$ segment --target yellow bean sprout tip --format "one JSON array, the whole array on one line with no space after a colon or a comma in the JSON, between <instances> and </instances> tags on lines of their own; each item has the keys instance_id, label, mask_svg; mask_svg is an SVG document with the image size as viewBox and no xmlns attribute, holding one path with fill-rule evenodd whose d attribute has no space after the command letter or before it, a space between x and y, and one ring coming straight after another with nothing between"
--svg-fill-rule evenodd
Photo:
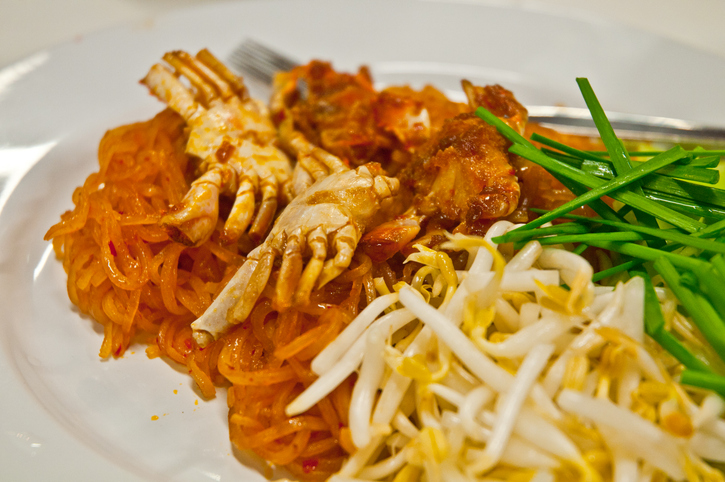
<instances>
[{"instance_id":1,"label":"yellow bean sprout tip","mask_svg":"<svg viewBox=\"0 0 725 482\"><path fill-rule=\"evenodd\" d=\"M404 357L397 369L397 372L402 375L422 383L431 383L432 379L433 379L431 371L427 367L425 356L421 354L418 354L411 357Z\"/></svg>"}]
</instances>

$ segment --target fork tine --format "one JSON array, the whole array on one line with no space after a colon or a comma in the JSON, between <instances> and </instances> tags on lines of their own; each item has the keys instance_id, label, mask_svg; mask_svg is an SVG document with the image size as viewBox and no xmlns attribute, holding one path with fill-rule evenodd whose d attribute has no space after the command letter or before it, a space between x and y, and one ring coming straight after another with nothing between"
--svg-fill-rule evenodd
<instances>
[{"instance_id":1,"label":"fork tine","mask_svg":"<svg viewBox=\"0 0 725 482\"><path fill-rule=\"evenodd\" d=\"M239 71L250 75L268 84L271 84L275 73L279 71L287 71L300 64L260 43L250 39L247 39L235 49L229 57L229 61L232 66Z\"/></svg>"}]
</instances>

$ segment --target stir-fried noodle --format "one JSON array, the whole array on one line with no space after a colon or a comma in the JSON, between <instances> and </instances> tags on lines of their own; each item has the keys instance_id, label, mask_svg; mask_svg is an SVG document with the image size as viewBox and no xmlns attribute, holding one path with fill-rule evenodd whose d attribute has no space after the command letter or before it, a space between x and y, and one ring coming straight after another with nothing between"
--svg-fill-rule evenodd
<instances>
[{"instance_id":1,"label":"stir-fried noodle","mask_svg":"<svg viewBox=\"0 0 725 482\"><path fill-rule=\"evenodd\" d=\"M248 320L206 348L196 346L190 325L206 309L245 258L235 248L218 242L219 227L211 238L196 248L177 243L157 224L161 216L187 192L194 167L185 153L184 121L168 109L149 121L115 128L105 135L99 146L99 171L92 174L73 194L74 210L66 212L47 234L68 275L67 290L71 301L105 328L100 357L121 357L134 339L149 341L148 356L164 356L187 367L205 397L215 397L215 386L229 385L230 436L239 449L251 449L272 463L287 466L293 473L310 480L322 480L338 470L347 453L340 445L347 439L347 411L354 377L302 416L286 417L284 407L314 379L308 363L357 314L359 302L374 296L370 259L360 254L352 267L324 289L313 293L310 307L278 313L271 304L271 296L262 296Z\"/></svg>"}]
</instances>

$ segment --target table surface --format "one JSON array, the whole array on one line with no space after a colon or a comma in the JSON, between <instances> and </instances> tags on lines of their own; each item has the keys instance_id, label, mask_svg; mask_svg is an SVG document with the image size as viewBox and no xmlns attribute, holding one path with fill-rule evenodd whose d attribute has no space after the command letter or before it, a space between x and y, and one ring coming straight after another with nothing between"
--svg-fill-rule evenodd
<instances>
[{"instance_id":1,"label":"table surface","mask_svg":"<svg viewBox=\"0 0 725 482\"><path fill-rule=\"evenodd\" d=\"M202 4L216 3L223 0L0 0L0 68L10 64L36 52L63 42L73 41L81 36L119 24L144 22L175 9ZM725 30L722 26L722 21L725 17L725 1L720 0L493 0L498 4L506 4L552 8L570 13L578 12L584 15L594 15L640 28L716 54L725 58Z\"/></svg>"}]
</instances>

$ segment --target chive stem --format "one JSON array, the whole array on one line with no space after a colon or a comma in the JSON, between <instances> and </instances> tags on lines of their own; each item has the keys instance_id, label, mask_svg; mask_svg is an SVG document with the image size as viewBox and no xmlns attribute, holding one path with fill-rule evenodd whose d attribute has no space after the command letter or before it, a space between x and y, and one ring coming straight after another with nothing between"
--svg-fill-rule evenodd
<instances>
[{"instance_id":1,"label":"chive stem","mask_svg":"<svg viewBox=\"0 0 725 482\"><path fill-rule=\"evenodd\" d=\"M676 337L666 330L665 325L665 321L658 298L651 280L649 276L644 272L637 272L636 275L643 278L645 286L644 298L645 308L645 332L656 341L679 361L688 368L699 371L710 372L711 370L705 363L690 352Z\"/></svg>"},{"instance_id":2,"label":"chive stem","mask_svg":"<svg viewBox=\"0 0 725 482\"><path fill-rule=\"evenodd\" d=\"M693 291L680 282L680 276L674 266L664 256L654 261L654 267L663 278L669 287L689 314L693 321L721 359L725 360L725 323L707 299L699 291Z\"/></svg>"},{"instance_id":3,"label":"chive stem","mask_svg":"<svg viewBox=\"0 0 725 482\"><path fill-rule=\"evenodd\" d=\"M546 137L537 133L533 133L531 136L531 140L555 149L579 159L606 162L605 158L587 151L580 150Z\"/></svg>"},{"instance_id":4,"label":"chive stem","mask_svg":"<svg viewBox=\"0 0 725 482\"><path fill-rule=\"evenodd\" d=\"M624 262L612 267L604 270L599 271L593 274L592 278L592 282L597 282L610 276L638 267L647 262L647 260L637 258L629 261Z\"/></svg>"},{"instance_id":5,"label":"chive stem","mask_svg":"<svg viewBox=\"0 0 725 482\"><path fill-rule=\"evenodd\" d=\"M542 246L547 245L563 244L568 243L587 243L593 245L602 242L624 242L643 241L649 239L638 232L626 231L619 231L617 232L594 233L580 234L567 234L545 237L536 237L536 239Z\"/></svg>"},{"instance_id":6,"label":"chive stem","mask_svg":"<svg viewBox=\"0 0 725 482\"><path fill-rule=\"evenodd\" d=\"M649 236L690 246L703 250L712 252L725 254L725 243L709 240L696 235L700 232L690 235L684 234L672 229L655 229L650 227L633 224L575 215L567 214L562 217L580 222L584 222L609 226L624 230L638 232ZM535 212L542 212L542 210L532 209ZM725 224L722 228L725 229Z\"/></svg>"},{"instance_id":7,"label":"chive stem","mask_svg":"<svg viewBox=\"0 0 725 482\"><path fill-rule=\"evenodd\" d=\"M538 150L521 145L512 145L510 151L540 165L546 169L571 179L590 188L588 192L551 212L550 217L543 220L539 218L533 221L534 225L527 224L527 229L540 225L559 216L559 213L567 212L581 206L590 200L606 194L615 199L660 218L689 232L693 232L704 225L699 222L649 200L645 197L632 192L618 189L652 171L653 166L657 168L674 162L683 155L684 150L677 146L648 161L637 168L608 182L574 168L564 163L555 160L547 156Z\"/></svg>"},{"instance_id":8,"label":"chive stem","mask_svg":"<svg viewBox=\"0 0 725 482\"><path fill-rule=\"evenodd\" d=\"M627 255L633 257L649 261L653 261L661 257L665 258L675 265L682 268L694 270L709 267L709 262L696 258L667 252L663 249L657 249L632 243L620 243L609 241L590 241L590 245Z\"/></svg>"},{"instance_id":9,"label":"chive stem","mask_svg":"<svg viewBox=\"0 0 725 482\"><path fill-rule=\"evenodd\" d=\"M691 370L684 370L680 376L680 382L685 385L688 385L711 390L719 394L720 396L725 397L725 377L711 373L706 373L701 371Z\"/></svg>"},{"instance_id":10,"label":"chive stem","mask_svg":"<svg viewBox=\"0 0 725 482\"><path fill-rule=\"evenodd\" d=\"M546 227L541 227L534 229L523 229L526 225L518 229L513 230L503 235L493 238L492 241L499 244L524 239L547 236L565 234L585 234L589 232L588 228L580 224L574 223L565 223L554 226Z\"/></svg>"}]
</instances>

